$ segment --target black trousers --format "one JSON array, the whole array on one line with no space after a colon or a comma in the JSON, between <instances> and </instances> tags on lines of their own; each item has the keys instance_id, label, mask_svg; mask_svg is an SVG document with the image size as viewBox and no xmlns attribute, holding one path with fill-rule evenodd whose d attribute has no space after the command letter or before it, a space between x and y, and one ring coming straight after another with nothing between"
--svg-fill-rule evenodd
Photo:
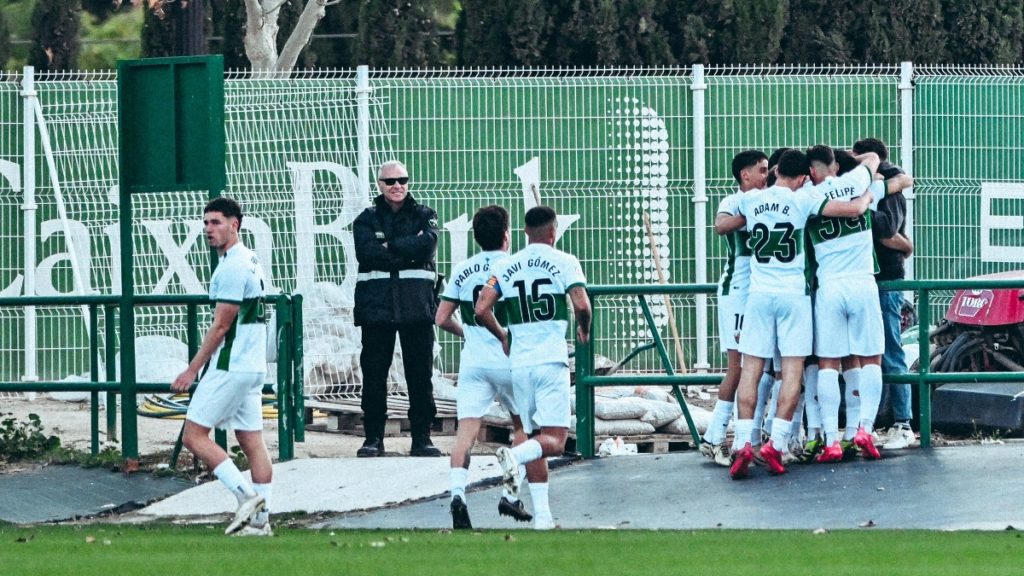
<instances>
[{"instance_id":1,"label":"black trousers","mask_svg":"<svg viewBox=\"0 0 1024 576\"><path fill-rule=\"evenodd\" d=\"M392 363L396 334L400 340L404 368L409 397L409 418L412 435L429 435L431 425L436 413L431 380L433 364L434 328L433 322L408 324L374 324L362 326L362 348L360 359L363 377L361 406L364 414L364 427L367 438L383 438L386 419L387 403L387 378Z\"/></svg>"}]
</instances>

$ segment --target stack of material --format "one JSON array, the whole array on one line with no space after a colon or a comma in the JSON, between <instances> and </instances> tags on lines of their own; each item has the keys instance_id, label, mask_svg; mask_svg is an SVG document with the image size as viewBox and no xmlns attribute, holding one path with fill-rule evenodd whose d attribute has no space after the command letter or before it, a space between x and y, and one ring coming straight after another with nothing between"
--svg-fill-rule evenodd
<instances>
[{"instance_id":1,"label":"stack of material","mask_svg":"<svg viewBox=\"0 0 1024 576\"><path fill-rule=\"evenodd\" d=\"M689 428L678 402L667 387L627 387L595 388L595 436L629 436L657 434L689 435ZM695 406L687 405L691 415L700 433L705 431L710 420L710 412ZM575 416L572 425L572 430L575 431Z\"/></svg>"}]
</instances>

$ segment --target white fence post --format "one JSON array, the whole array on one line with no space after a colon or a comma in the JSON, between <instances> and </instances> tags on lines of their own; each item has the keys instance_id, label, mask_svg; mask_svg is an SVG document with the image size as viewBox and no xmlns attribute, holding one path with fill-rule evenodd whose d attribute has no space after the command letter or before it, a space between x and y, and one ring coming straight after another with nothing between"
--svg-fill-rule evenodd
<instances>
[{"instance_id":1,"label":"white fence post","mask_svg":"<svg viewBox=\"0 0 1024 576\"><path fill-rule=\"evenodd\" d=\"M693 192L695 235L694 239L696 283L707 283L706 205L708 201L706 193L705 148L705 119L704 96L707 86L704 80L704 65L694 64L692 70L692 82L691 86L693 106L693 155L694 185ZM706 372L710 367L708 360L708 299L706 294L697 294L695 298L696 314L696 331L695 336L697 357L693 367L697 372Z\"/></svg>"},{"instance_id":2,"label":"white fence post","mask_svg":"<svg viewBox=\"0 0 1024 576\"><path fill-rule=\"evenodd\" d=\"M376 180L371 173L370 160L370 140L369 136L370 122L369 97L373 90L369 84L368 66L360 64L357 68L357 85L356 89L357 99L357 160L358 164L357 171L359 178L360 193L363 198L370 199L370 182Z\"/></svg>"},{"instance_id":3,"label":"white fence post","mask_svg":"<svg viewBox=\"0 0 1024 576\"><path fill-rule=\"evenodd\" d=\"M913 97L914 93L913 76L913 62L906 61L901 63L901 74L899 87L901 100L901 140L900 147L901 153L900 162L901 166L908 175L913 176L914 171L913 158L914 143L913 138ZM909 239L914 240L913 228L915 207L915 195L913 187L904 191L904 195L907 201L906 228L906 234ZM905 262L907 279L914 279L914 258L909 258Z\"/></svg>"},{"instance_id":4,"label":"white fence post","mask_svg":"<svg viewBox=\"0 0 1024 576\"><path fill-rule=\"evenodd\" d=\"M23 111L23 200L22 204L24 228L24 296L34 296L36 290L35 279L37 230L36 226L35 175L36 171L35 162L35 112L37 105L37 95L34 85L34 66L24 66L22 83ZM26 306L24 310L25 317L24 330L24 371L22 381L38 381L37 350L36 310L34 306Z\"/></svg>"}]
</instances>

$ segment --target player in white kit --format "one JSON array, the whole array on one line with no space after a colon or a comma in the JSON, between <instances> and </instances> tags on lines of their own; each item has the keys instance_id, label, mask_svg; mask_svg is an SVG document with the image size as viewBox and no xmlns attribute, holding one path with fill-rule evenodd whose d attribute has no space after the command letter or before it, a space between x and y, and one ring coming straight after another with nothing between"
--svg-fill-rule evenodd
<instances>
[{"instance_id":1,"label":"player in white kit","mask_svg":"<svg viewBox=\"0 0 1024 576\"><path fill-rule=\"evenodd\" d=\"M490 278L492 265L507 257L510 237L508 212L502 206L490 205L479 209L473 216L473 235L482 251L455 266L441 298L435 320L437 326L464 339L460 360L457 393L458 426L455 443L450 459L451 500L450 509L454 529L472 529L465 495L471 451L483 418L495 399L511 413L515 444L527 440L513 400L511 367L501 342L475 321L474 306L479 295ZM547 462L542 459L528 465L527 475L535 508L549 509L545 487L536 486L547 481ZM530 521L532 517L517 496L506 492L499 502L499 513L521 521ZM503 301L497 301L495 316L503 326L507 324ZM456 311L460 312L462 323L455 318Z\"/></svg>"},{"instance_id":2,"label":"player in white kit","mask_svg":"<svg viewBox=\"0 0 1024 576\"><path fill-rule=\"evenodd\" d=\"M591 307L585 286L586 281L579 261L573 256L555 249L557 218L555 211L546 205L531 208L525 215L526 232L529 242L526 247L492 268L492 277L479 296L475 309L479 324L486 326L502 343L509 355L512 366L515 402L525 431L532 438L510 449L501 446L496 452L503 474L504 485L515 495L519 490L519 463L526 464L542 458L563 454L570 422L570 379L566 336L570 324L569 309L565 300L568 294L577 326L576 335L580 343L588 343L590 334ZM503 295L509 322L508 333L496 320L492 307ZM535 507L535 529L547 529L555 527L549 511L546 516Z\"/></svg>"},{"instance_id":3,"label":"player in white kit","mask_svg":"<svg viewBox=\"0 0 1024 576\"><path fill-rule=\"evenodd\" d=\"M743 357L738 395L739 417L736 423L736 439L730 476L735 479L746 477L755 455L749 441L757 394L757 385L762 373L765 359L773 357L776 346L781 354L783 379L770 439L762 446L759 453L771 472L777 474L785 472L781 458L791 434L792 417L799 399L804 360L812 351L812 315L808 283L805 274L804 230L808 219L816 215L855 217L864 214L872 195L866 194L854 202L830 200L812 190L800 190L810 175L806 154L798 151L788 151L780 157L776 186L746 193L739 204L739 212L745 219L745 227L750 234L751 262L751 285L744 316L745 324L739 347Z\"/></svg>"},{"instance_id":4,"label":"player in white kit","mask_svg":"<svg viewBox=\"0 0 1024 576\"><path fill-rule=\"evenodd\" d=\"M727 240L728 255L718 287L718 318L720 347L727 355L727 370L718 391L718 396L707 431L699 446L701 454L726 467L731 466L730 451L725 443L728 426L733 413L736 391L739 380L741 357L738 347L743 324L750 274L750 252L747 245L748 233L741 228L730 233L721 235ZM716 233L717 224L737 215L737 204L741 195L748 191L765 187L768 173L768 156L760 150L746 150L737 154L732 161L732 173L738 184L738 190L722 199L716 214Z\"/></svg>"}]
</instances>

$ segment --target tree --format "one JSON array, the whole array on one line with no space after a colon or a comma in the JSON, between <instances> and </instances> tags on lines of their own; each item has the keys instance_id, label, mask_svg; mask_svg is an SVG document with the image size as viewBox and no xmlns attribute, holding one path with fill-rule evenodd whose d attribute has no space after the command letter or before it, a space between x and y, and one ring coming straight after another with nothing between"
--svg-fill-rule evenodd
<instances>
[{"instance_id":1,"label":"tree","mask_svg":"<svg viewBox=\"0 0 1024 576\"><path fill-rule=\"evenodd\" d=\"M353 67L358 64L353 58L355 40L358 24L358 11L351 9L329 9L317 27L318 33L335 36L342 35L351 35L351 37L341 38L334 37L318 39L314 38L307 50L316 52L316 66L326 68L338 68Z\"/></svg>"},{"instance_id":2,"label":"tree","mask_svg":"<svg viewBox=\"0 0 1024 576\"><path fill-rule=\"evenodd\" d=\"M0 10L0 70L4 69L6 63L10 56L10 30L7 24L2 10Z\"/></svg>"},{"instance_id":3,"label":"tree","mask_svg":"<svg viewBox=\"0 0 1024 576\"><path fill-rule=\"evenodd\" d=\"M513 43L512 33L514 29L519 32L518 27L510 21L526 8L534 12L542 2L528 1L511 11L506 0L463 0L456 26L456 62L462 66L477 66L496 67L509 65L515 63L515 56L510 49Z\"/></svg>"},{"instance_id":4,"label":"tree","mask_svg":"<svg viewBox=\"0 0 1024 576\"><path fill-rule=\"evenodd\" d=\"M246 19L244 46L254 75L287 76L296 65L301 51L308 43L317 24L324 15L328 0L307 0L298 17L290 34L285 34L287 39L281 44L278 40L278 34L281 27L279 20L284 0L244 0Z\"/></svg>"},{"instance_id":5,"label":"tree","mask_svg":"<svg viewBox=\"0 0 1024 576\"><path fill-rule=\"evenodd\" d=\"M668 41L668 35L658 22L664 18L664 6L657 0L625 0L619 3L619 17L621 24L619 34L622 60L621 64L634 65L662 66L675 64L676 60Z\"/></svg>"},{"instance_id":6,"label":"tree","mask_svg":"<svg viewBox=\"0 0 1024 576\"><path fill-rule=\"evenodd\" d=\"M728 28L718 34L718 51L717 62L726 63L772 63L778 60L781 50L782 37L789 17L789 0L749 0L725 3L723 12L727 15Z\"/></svg>"},{"instance_id":7,"label":"tree","mask_svg":"<svg viewBox=\"0 0 1024 576\"><path fill-rule=\"evenodd\" d=\"M166 6L161 3L148 6L145 11L141 36L141 51L143 57L163 57L175 55L176 21L172 11L177 9L172 5Z\"/></svg>"},{"instance_id":8,"label":"tree","mask_svg":"<svg viewBox=\"0 0 1024 576\"><path fill-rule=\"evenodd\" d=\"M28 61L40 72L76 69L80 45L79 32L81 7L80 0L50 0L37 2L32 14L32 32L34 43Z\"/></svg>"},{"instance_id":9,"label":"tree","mask_svg":"<svg viewBox=\"0 0 1024 576\"><path fill-rule=\"evenodd\" d=\"M355 57L360 64L382 67L425 67L435 65L439 62L438 42L434 32L433 3L428 0L361 0Z\"/></svg>"},{"instance_id":10,"label":"tree","mask_svg":"<svg viewBox=\"0 0 1024 576\"><path fill-rule=\"evenodd\" d=\"M776 61L780 63L812 64L827 63L843 64L855 62L848 31L853 15L848 4L837 3L830 0L804 0L799 3L800 9L791 12L783 37L779 57Z\"/></svg>"},{"instance_id":11,"label":"tree","mask_svg":"<svg viewBox=\"0 0 1024 576\"><path fill-rule=\"evenodd\" d=\"M944 13L949 33L947 45L950 61L957 63L1016 63L1021 59L1024 40L1024 8L1019 0L974 0L970 2L961 2L954 0L944 0Z\"/></svg>"},{"instance_id":12,"label":"tree","mask_svg":"<svg viewBox=\"0 0 1024 576\"><path fill-rule=\"evenodd\" d=\"M521 0L515 10L508 11L508 38L511 49L508 53L513 64L524 66L539 66L552 64L550 53L554 44L553 34L556 29L552 11L548 6L550 3L543 0Z\"/></svg>"},{"instance_id":13,"label":"tree","mask_svg":"<svg viewBox=\"0 0 1024 576\"><path fill-rule=\"evenodd\" d=\"M854 23L849 32L851 49L856 60L863 63L913 61L945 62L946 43L941 0L871 0L852 5Z\"/></svg>"}]
</instances>

